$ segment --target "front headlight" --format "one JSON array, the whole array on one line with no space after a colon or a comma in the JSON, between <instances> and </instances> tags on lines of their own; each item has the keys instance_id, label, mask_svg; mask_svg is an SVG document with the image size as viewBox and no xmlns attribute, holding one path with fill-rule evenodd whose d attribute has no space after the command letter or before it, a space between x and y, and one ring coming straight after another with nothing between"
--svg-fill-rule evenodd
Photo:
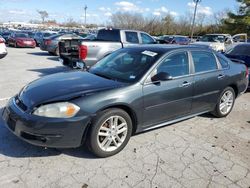
<instances>
[{"instance_id":1,"label":"front headlight","mask_svg":"<svg viewBox=\"0 0 250 188\"><path fill-rule=\"evenodd\" d=\"M39 116L55 118L69 118L75 116L80 109L80 107L79 107L74 104L67 102L58 102L60 103L55 103L42 106L41 106L34 111L33 114Z\"/></svg>"}]
</instances>

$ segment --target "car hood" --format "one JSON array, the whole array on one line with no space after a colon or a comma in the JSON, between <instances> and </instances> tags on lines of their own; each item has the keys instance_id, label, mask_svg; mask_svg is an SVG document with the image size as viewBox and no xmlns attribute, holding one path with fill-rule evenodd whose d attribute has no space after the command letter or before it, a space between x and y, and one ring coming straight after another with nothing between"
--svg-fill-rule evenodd
<instances>
[{"instance_id":1,"label":"car hood","mask_svg":"<svg viewBox=\"0 0 250 188\"><path fill-rule=\"evenodd\" d=\"M65 101L91 93L99 92L105 90L121 87L126 84L119 82L103 78L87 72L73 71L71 72L67 72L59 73L48 76L42 78L32 82L23 88L19 94L19 100L23 102L30 110L37 106L43 104L59 101Z\"/></svg>"}]
</instances>

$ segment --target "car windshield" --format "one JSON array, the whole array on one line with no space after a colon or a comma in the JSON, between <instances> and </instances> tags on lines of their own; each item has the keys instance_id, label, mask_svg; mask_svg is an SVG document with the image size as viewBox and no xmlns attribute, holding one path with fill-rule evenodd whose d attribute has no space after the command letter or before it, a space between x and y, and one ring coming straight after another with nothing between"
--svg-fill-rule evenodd
<instances>
[{"instance_id":1,"label":"car windshield","mask_svg":"<svg viewBox=\"0 0 250 188\"><path fill-rule=\"evenodd\" d=\"M226 37L223 35L203 35L205 36L201 37L200 41L205 42L222 42L220 43L224 42Z\"/></svg>"},{"instance_id":2,"label":"car windshield","mask_svg":"<svg viewBox=\"0 0 250 188\"><path fill-rule=\"evenodd\" d=\"M28 34L22 33L17 33L16 32L15 37L20 38L28 38Z\"/></svg>"},{"instance_id":3,"label":"car windshield","mask_svg":"<svg viewBox=\"0 0 250 188\"><path fill-rule=\"evenodd\" d=\"M250 45L239 45L235 46L227 51L226 54L233 55L239 55L250 56Z\"/></svg>"},{"instance_id":4,"label":"car windshield","mask_svg":"<svg viewBox=\"0 0 250 188\"><path fill-rule=\"evenodd\" d=\"M122 49L115 52L100 61L89 70L89 72L105 78L122 82L130 83L134 83L135 82L142 78L142 77L153 64L162 56L163 52L155 52L150 50L140 49L131 49L127 48L129 49Z\"/></svg>"}]
</instances>

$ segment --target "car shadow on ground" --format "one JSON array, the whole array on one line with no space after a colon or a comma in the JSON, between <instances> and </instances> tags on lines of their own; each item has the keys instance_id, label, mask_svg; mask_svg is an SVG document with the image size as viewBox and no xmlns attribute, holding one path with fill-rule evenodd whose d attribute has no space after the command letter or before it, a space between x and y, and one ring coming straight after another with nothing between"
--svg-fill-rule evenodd
<instances>
[{"instance_id":1,"label":"car shadow on ground","mask_svg":"<svg viewBox=\"0 0 250 188\"><path fill-rule=\"evenodd\" d=\"M68 149L59 149L47 148L36 146L34 146L20 139L8 130L5 126L3 122L2 117L0 117L0 155L3 155L7 157L21 158L38 157L46 157L50 156L67 155L72 156L78 158L87 158L92 159L97 158L87 150L86 147L82 146L78 148ZM0 108L0 114L2 114L2 108Z\"/></svg>"},{"instance_id":2,"label":"car shadow on ground","mask_svg":"<svg viewBox=\"0 0 250 188\"><path fill-rule=\"evenodd\" d=\"M38 72L39 73L39 77L42 77L47 75L63 72L68 71L72 70L71 69L67 67L57 66L58 67L50 68L34 69L28 69L28 71Z\"/></svg>"},{"instance_id":3,"label":"car shadow on ground","mask_svg":"<svg viewBox=\"0 0 250 188\"><path fill-rule=\"evenodd\" d=\"M46 59L59 62L59 57L57 56L51 56L53 57L49 57Z\"/></svg>"},{"instance_id":4,"label":"car shadow on ground","mask_svg":"<svg viewBox=\"0 0 250 188\"><path fill-rule=\"evenodd\" d=\"M47 52L28 52L27 54L31 55L42 56L52 56Z\"/></svg>"}]
</instances>

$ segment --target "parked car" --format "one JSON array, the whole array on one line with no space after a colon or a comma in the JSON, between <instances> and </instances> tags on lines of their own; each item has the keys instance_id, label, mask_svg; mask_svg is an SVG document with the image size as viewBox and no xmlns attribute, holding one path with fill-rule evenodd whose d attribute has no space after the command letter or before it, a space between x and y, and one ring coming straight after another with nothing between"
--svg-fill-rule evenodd
<instances>
[{"instance_id":1,"label":"parked car","mask_svg":"<svg viewBox=\"0 0 250 188\"><path fill-rule=\"evenodd\" d=\"M148 34L144 32L131 30L111 29L102 29L98 31L97 38L93 41L86 41L77 39L63 40L59 43L60 60L63 65L68 66L72 68L83 68L83 65L91 66L114 51L122 48L136 45L141 44L151 44L156 43L155 39Z\"/></svg>"},{"instance_id":2,"label":"parked car","mask_svg":"<svg viewBox=\"0 0 250 188\"><path fill-rule=\"evenodd\" d=\"M29 34L23 33L12 33L9 38L8 41L8 45L10 46L17 47L15 48L20 47L29 47L34 48L36 47L36 43L35 43L34 39L31 38L27 35Z\"/></svg>"},{"instance_id":3,"label":"parked car","mask_svg":"<svg viewBox=\"0 0 250 188\"><path fill-rule=\"evenodd\" d=\"M7 127L17 136L29 143L45 147L68 148L81 146L86 140L88 146L97 157L106 157L116 154L124 148L133 134L160 127L205 113L211 112L217 117L225 117L232 111L235 102L235 98L241 95L246 90L248 83L248 72L245 65L232 62L224 56L211 50L173 45L169 46L160 45L148 45L144 46L137 46L120 49L101 60L87 71L72 71L50 75L32 82L23 88L19 94L10 99L3 111L3 119Z\"/></svg>"},{"instance_id":4,"label":"parked car","mask_svg":"<svg viewBox=\"0 0 250 188\"><path fill-rule=\"evenodd\" d=\"M189 37L190 43L198 42L202 37L203 36L193 36L191 40L191 37Z\"/></svg>"},{"instance_id":5,"label":"parked car","mask_svg":"<svg viewBox=\"0 0 250 188\"><path fill-rule=\"evenodd\" d=\"M51 54L52 55L60 56L59 55L59 49L58 45L60 41L64 39L65 40L72 40L70 39L74 38L78 40L82 39L83 38L75 34L55 34L57 35L53 35L49 37L43 39L43 40L40 44L40 49L44 51L49 51L47 52Z\"/></svg>"},{"instance_id":6,"label":"parked car","mask_svg":"<svg viewBox=\"0 0 250 188\"><path fill-rule=\"evenodd\" d=\"M5 43L6 43L6 40L1 36L3 35L0 35L0 39Z\"/></svg>"},{"instance_id":7,"label":"parked car","mask_svg":"<svg viewBox=\"0 0 250 188\"><path fill-rule=\"evenodd\" d=\"M160 44L173 44L186 45L190 43L190 41L188 37L187 36L175 35L163 35L165 36L161 36L158 40Z\"/></svg>"},{"instance_id":8,"label":"parked car","mask_svg":"<svg viewBox=\"0 0 250 188\"><path fill-rule=\"evenodd\" d=\"M247 38L247 34L239 34L232 36L228 34L207 34L200 38L198 42L195 42L195 44L201 44L210 46L210 47L216 51L223 52L225 52L227 48L234 44L234 43L241 42L246 42Z\"/></svg>"},{"instance_id":9,"label":"parked car","mask_svg":"<svg viewBox=\"0 0 250 188\"><path fill-rule=\"evenodd\" d=\"M227 51L226 51L225 55L229 58L233 60L238 60L243 61L243 63L247 66L249 71L250 71L250 43L242 43L244 44L239 44L234 46L234 47ZM248 89L250 89L250 85L249 84ZM248 78L250 79L250 77ZM248 81L250 82L250 80Z\"/></svg>"},{"instance_id":10,"label":"parked car","mask_svg":"<svg viewBox=\"0 0 250 188\"><path fill-rule=\"evenodd\" d=\"M36 41L36 46L40 46L40 45L44 38L50 37L51 36L57 34L57 32L48 31L45 31L41 32L36 32L34 36L34 40Z\"/></svg>"},{"instance_id":11,"label":"parked car","mask_svg":"<svg viewBox=\"0 0 250 188\"><path fill-rule=\"evenodd\" d=\"M0 59L4 58L7 54L7 51L5 43L5 39L0 35Z\"/></svg>"},{"instance_id":12,"label":"parked car","mask_svg":"<svg viewBox=\"0 0 250 188\"><path fill-rule=\"evenodd\" d=\"M8 40L11 34L10 32L4 32L0 35L5 39L6 43L8 43Z\"/></svg>"}]
</instances>

